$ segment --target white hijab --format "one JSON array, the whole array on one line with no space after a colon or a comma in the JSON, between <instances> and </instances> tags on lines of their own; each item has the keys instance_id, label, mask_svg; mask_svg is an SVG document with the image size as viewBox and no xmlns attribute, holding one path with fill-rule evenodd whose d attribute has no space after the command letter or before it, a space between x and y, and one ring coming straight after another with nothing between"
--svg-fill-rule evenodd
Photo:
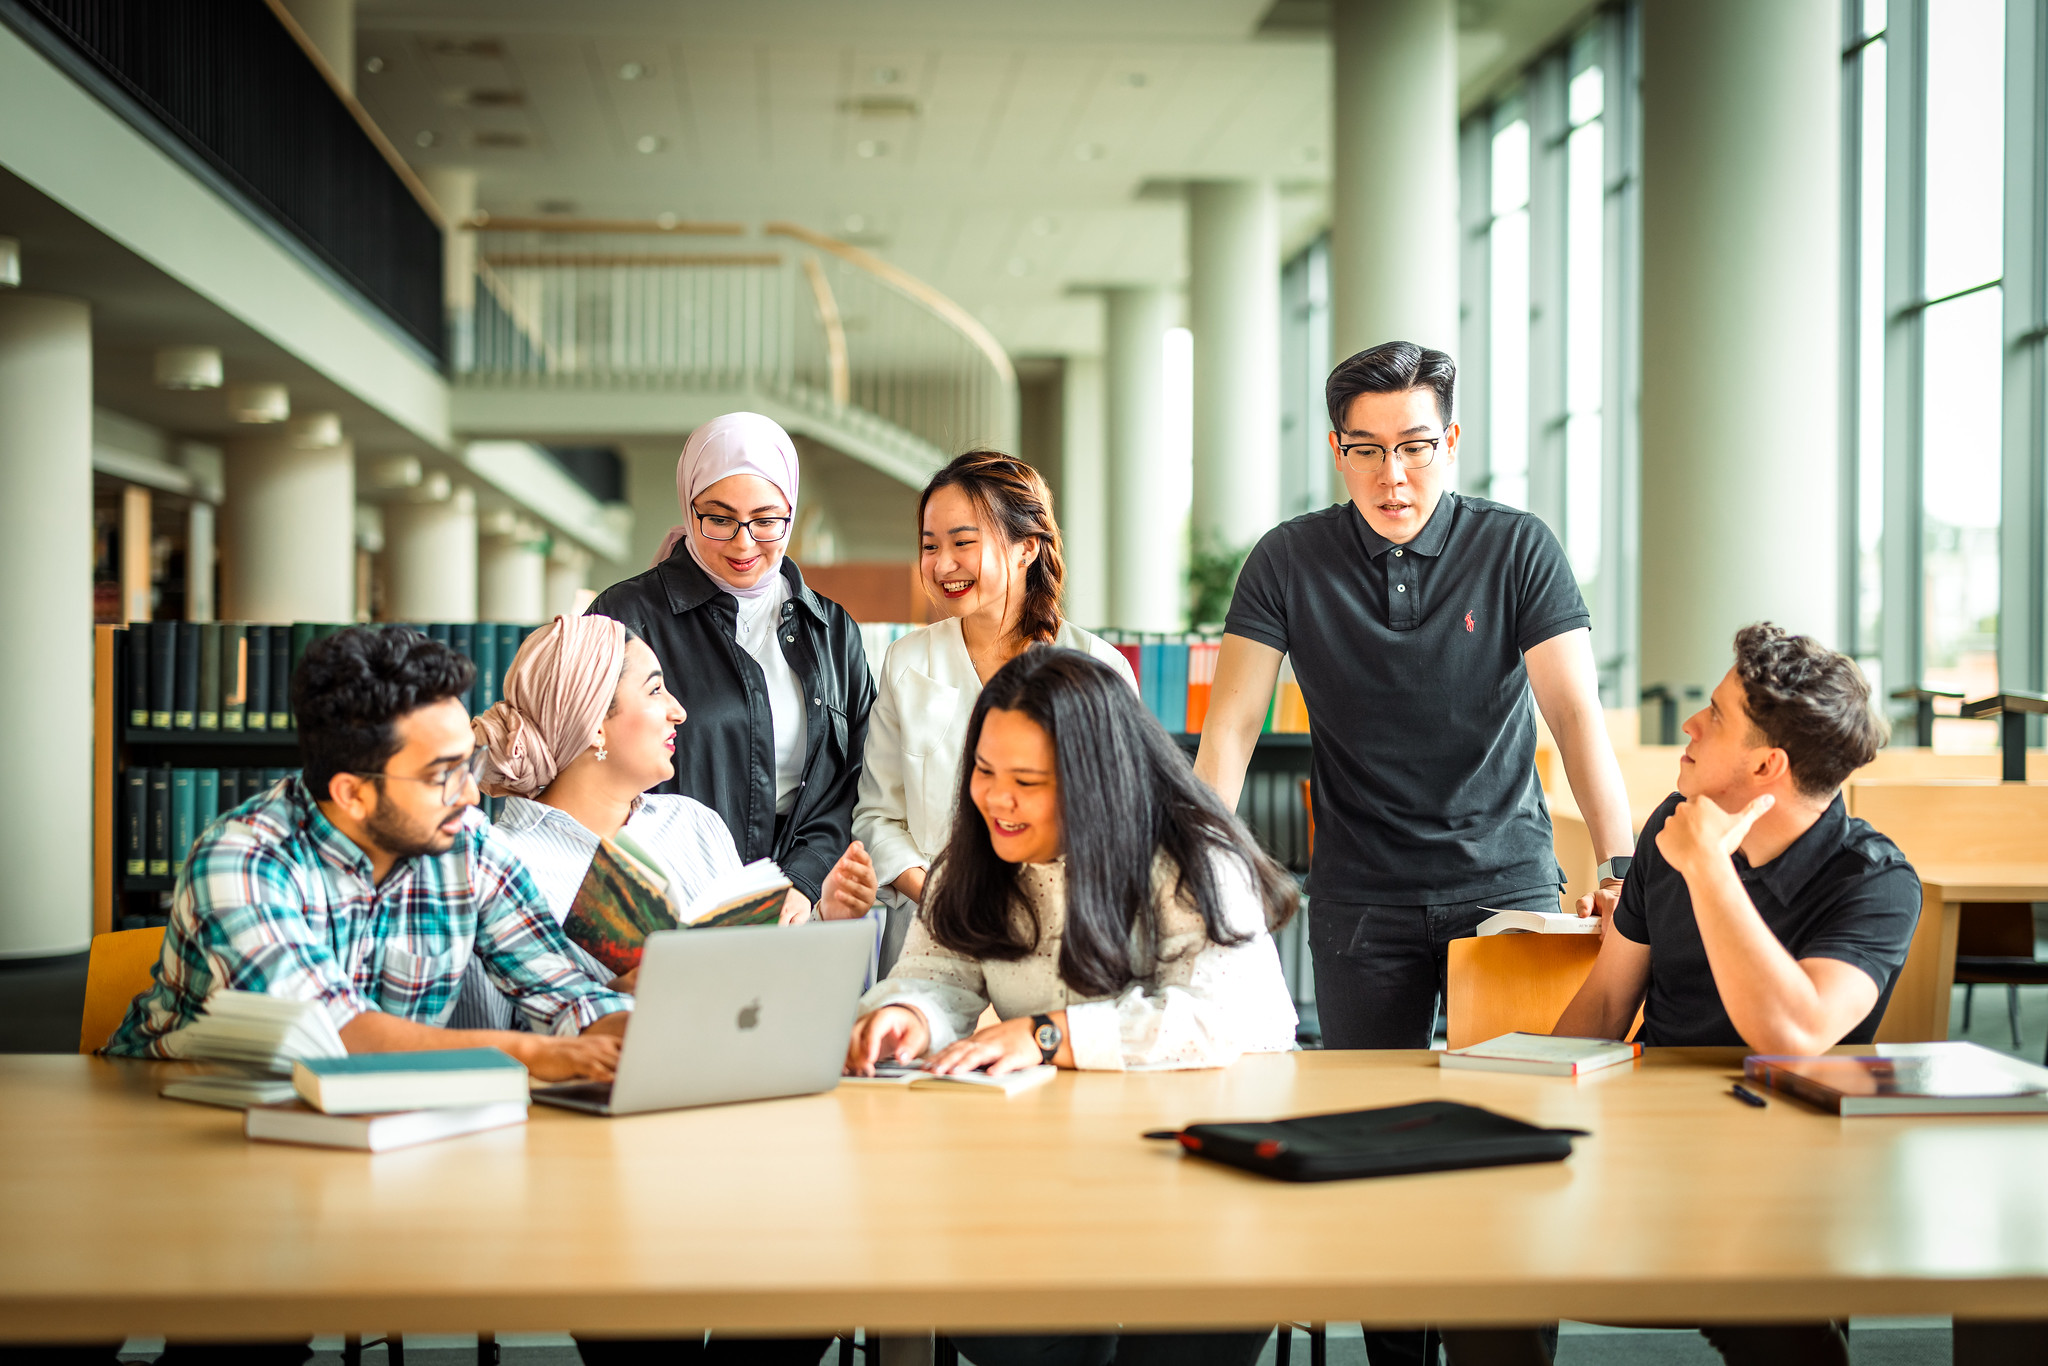
<instances>
[{"instance_id":1,"label":"white hijab","mask_svg":"<svg viewBox=\"0 0 2048 1366\"><path fill-rule=\"evenodd\" d=\"M687 533L695 521L693 501L704 489L734 474L753 474L770 481L786 499L792 519L796 513L799 479L798 457L789 435L775 421L749 411L723 415L697 428L686 441L677 466L677 497L685 523L670 529L653 563L665 562L679 540L683 542L698 565L714 578L720 588L740 599L754 599L774 590L780 579L780 565L786 541L775 546L776 567L750 588L737 588L719 576L705 562Z\"/></svg>"}]
</instances>

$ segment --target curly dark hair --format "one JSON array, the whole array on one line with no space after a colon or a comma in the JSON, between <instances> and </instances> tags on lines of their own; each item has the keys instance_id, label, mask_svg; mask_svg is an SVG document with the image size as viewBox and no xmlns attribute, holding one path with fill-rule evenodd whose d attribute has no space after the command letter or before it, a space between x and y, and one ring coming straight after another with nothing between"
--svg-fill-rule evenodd
<instances>
[{"instance_id":1,"label":"curly dark hair","mask_svg":"<svg viewBox=\"0 0 2048 1366\"><path fill-rule=\"evenodd\" d=\"M316 798L325 798L336 773L378 773L401 746L395 727L396 720L413 711L467 692L477 676L473 663L444 644L405 626L356 626L314 642L294 672L291 686L305 784Z\"/></svg>"},{"instance_id":2,"label":"curly dark hair","mask_svg":"<svg viewBox=\"0 0 2048 1366\"><path fill-rule=\"evenodd\" d=\"M1457 366L1447 353L1404 341L1389 341L1353 355L1334 367L1326 382L1326 403L1332 430L1343 432L1345 412L1352 398L1365 393L1398 393L1425 387L1433 392L1441 423L1448 428L1453 418Z\"/></svg>"},{"instance_id":3,"label":"curly dark hair","mask_svg":"<svg viewBox=\"0 0 2048 1366\"><path fill-rule=\"evenodd\" d=\"M1016 634L1025 643L1050 643L1056 636L1062 621L1060 606L1064 576L1063 543L1053 512L1053 496L1044 478L1027 462L998 452L977 449L960 455L931 477L917 505L920 534L925 509L932 496L943 488L958 487L990 525L1010 544L1035 539L1039 552L1024 574L1024 588Z\"/></svg>"},{"instance_id":4,"label":"curly dark hair","mask_svg":"<svg viewBox=\"0 0 2048 1366\"><path fill-rule=\"evenodd\" d=\"M1770 746L1785 750L1796 789L1810 799L1831 796L1852 772L1870 763L1887 739L1887 728L1871 707L1869 685L1855 661L1813 640L1766 622L1743 627L1735 636L1735 669L1741 681L1751 724Z\"/></svg>"},{"instance_id":5,"label":"curly dark hair","mask_svg":"<svg viewBox=\"0 0 2048 1366\"><path fill-rule=\"evenodd\" d=\"M1196 778L1186 758L1126 682L1101 662L1078 650L1033 645L997 672L982 690L971 713L957 786L957 812L949 842L931 869L931 890L921 914L937 943L969 957L1014 961L1035 951L1043 928L1017 886L1017 868L998 857L971 795L975 755L987 714L994 708L1021 712L1042 727L1053 744L1064 853L1066 908L1059 962L1061 980L1087 997L1112 996L1134 979L1133 959L1152 961L1160 937L1152 878L1154 856L1164 854L1178 872L1177 891L1200 913L1211 941L1229 946L1249 939L1226 920L1217 856L1242 864L1264 906L1267 926L1280 927L1296 910L1295 882L1255 842L1207 784Z\"/></svg>"}]
</instances>

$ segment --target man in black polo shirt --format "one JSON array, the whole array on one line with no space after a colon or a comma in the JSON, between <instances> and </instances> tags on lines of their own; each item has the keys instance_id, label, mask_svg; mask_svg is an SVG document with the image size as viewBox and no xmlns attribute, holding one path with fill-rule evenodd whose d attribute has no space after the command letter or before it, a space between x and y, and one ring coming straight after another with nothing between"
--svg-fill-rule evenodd
<instances>
[{"instance_id":1,"label":"man in black polo shirt","mask_svg":"<svg viewBox=\"0 0 2048 1366\"><path fill-rule=\"evenodd\" d=\"M1592 972L1555 1027L1561 1035L1623 1038L1640 1006L1645 1045L1745 1045L1757 1053L1805 1055L1872 1040L1915 930L1921 905L1919 878L1894 844L1848 813L1838 788L1850 773L1871 761L1883 739L1862 674L1853 661L1805 638L1763 623L1745 628L1735 637L1735 662L1702 711L1689 718L1675 792L1649 819Z\"/></svg>"},{"instance_id":2,"label":"man in black polo shirt","mask_svg":"<svg viewBox=\"0 0 2048 1366\"><path fill-rule=\"evenodd\" d=\"M1470 936L1489 908L1557 910L1561 877L1535 763L1535 700L1560 748L1571 787L1603 865L1603 904L1613 904L1631 842L1625 792L1602 719L1586 607L1558 541L1533 514L1445 490L1459 442L1452 416L1456 367L1446 354L1395 341L1350 357L1327 380L1333 458L1353 501L1290 520L1266 534L1250 554L1234 590L1196 769L1229 802L1234 803L1285 653L1292 660L1313 729L1314 850L1309 928L1322 1037L1329 1048L1428 1046L1450 938Z\"/></svg>"}]
</instances>

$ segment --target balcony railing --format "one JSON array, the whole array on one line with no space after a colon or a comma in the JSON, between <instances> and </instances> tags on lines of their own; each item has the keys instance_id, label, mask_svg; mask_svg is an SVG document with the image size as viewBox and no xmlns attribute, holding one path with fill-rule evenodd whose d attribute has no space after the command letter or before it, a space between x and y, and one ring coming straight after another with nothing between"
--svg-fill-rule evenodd
<instances>
[{"instance_id":1,"label":"balcony railing","mask_svg":"<svg viewBox=\"0 0 2048 1366\"><path fill-rule=\"evenodd\" d=\"M476 301L470 317L456 319L455 371L467 383L494 386L717 391L740 397L751 391L852 422L881 422L914 439L935 460L978 446L1015 449L1016 376L1004 349L966 312L920 282L867 254L791 224L767 224L763 249L728 251L676 250L670 232L506 231L487 222L478 237Z\"/></svg>"}]
</instances>

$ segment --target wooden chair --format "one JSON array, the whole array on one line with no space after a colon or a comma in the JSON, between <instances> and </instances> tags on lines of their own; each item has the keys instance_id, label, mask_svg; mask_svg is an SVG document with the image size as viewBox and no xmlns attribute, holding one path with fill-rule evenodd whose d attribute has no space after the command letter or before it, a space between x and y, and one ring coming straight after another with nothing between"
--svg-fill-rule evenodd
<instances>
[{"instance_id":1,"label":"wooden chair","mask_svg":"<svg viewBox=\"0 0 2048 1366\"><path fill-rule=\"evenodd\" d=\"M161 954L165 928L157 927L104 933L95 936L91 943L80 1035L80 1053L92 1053L103 1047L122 1021L133 998L150 987L152 968Z\"/></svg>"},{"instance_id":2,"label":"wooden chair","mask_svg":"<svg viewBox=\"0 0 2048 1366\"><path fill-rule=\"evenodd\" d=\"M1449 944L1446 999L1447 1046L1459 1049L1510 1032L1548 1033L1589 974L1600 944L1597 935L1505 934L1452 940Z\"/></svg>"}]
</instances>

